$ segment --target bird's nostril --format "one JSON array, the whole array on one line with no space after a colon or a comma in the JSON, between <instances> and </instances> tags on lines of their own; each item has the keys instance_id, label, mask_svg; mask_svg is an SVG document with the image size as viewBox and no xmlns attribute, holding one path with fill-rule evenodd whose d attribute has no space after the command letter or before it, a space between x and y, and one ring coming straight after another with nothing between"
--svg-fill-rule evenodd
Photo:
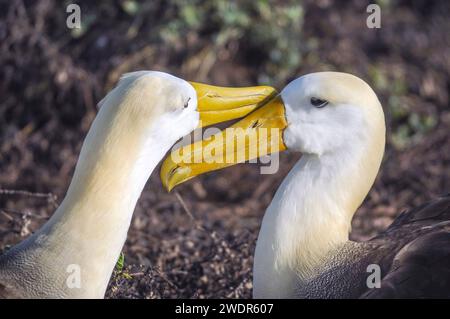
<instances>
[{"instance_id":1,"label":"bird's nostril","mask_svg":"<svg viewBox=\"0 0 450 319\"><path fill-rule=\"evenodd\" d=\"M251 126L252 129L254 129L262 126L262 123L258 120L256 120Z\"/></svg>"},{"instance_id":2,"label":"bird's nostril","mask_svg":"<svg viewBox=\"0 0 450 319\"><path fill-rule=\"evenodd\" d=\"M169 178L171 178L180 167L180 166L177 165L175 166L170 170L169 174Z\"/></svg>"}]
</instances>

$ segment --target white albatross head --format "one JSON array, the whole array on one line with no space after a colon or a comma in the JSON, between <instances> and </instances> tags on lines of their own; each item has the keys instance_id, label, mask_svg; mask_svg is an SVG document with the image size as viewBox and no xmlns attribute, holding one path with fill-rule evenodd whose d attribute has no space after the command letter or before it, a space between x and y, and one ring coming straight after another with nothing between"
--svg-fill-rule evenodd
<instances>
[{"instance_id":1,"label":"white albatross head","mask_svg":"<svg viewBox=\"0 0 450 319\"><path fill-rule=\"evenodd\" d=\"M262 103L276 94L275 89L267 86L242 87L236 88L222 87L193 82L189 82L164 72L154 71L138 71L123 75L115 88L99 103L100 113L97 118L109 120L103 127L110 127L119 120L124 121L124 126L119 128L116 132L130 132L141 129L145 130L154 127L153 133L161 134L161 137L171 145L175 143L178 139L192 132L195 128L214 124L246 115Z\"/></svg>"},{"instance_id":2,"label":"white albatross head","mask_svg":"<svg viewBox=\"0 0 450 319\"><path fill-rule=\"evenodd\" d=\"M349 74L334 72L321 72L306 75L294 80L285 87L280 95L285 105L287 126L283 133L285 145L288 149L301 152L305 154L314 154L318 156L346 149L348 145L370 138L379 138L379 134L384 136L384 115L380 104L373 90L362 80Z\"/></svg>"},{"instance_id":3,"label":"white albatross head","mask_svg":"<svg viewBox=\"0 0 450 319\"><path fill-rule=\"evenodd\" d=\"M263 129L278 129L280 133L280 139L273 138L271 132L267 133L267 152L259 150L251 155L248 151L248 143L241 149L231 148L233 152L237 153L245 151L244 158L248 160L275 152L287 149L300 152L306 155L313 155L324 158L328 155L361 151L366 153L368 157L373 157L373 165L378 169L380 160L384 150L385 134L384 113L376 95L367 83L357 77L350 74L335 72L321 72L305 75L291 82L275 97L230 127L241 128L249 135ZM201 163L194 163L187 161L195 155L187 153L193 150L219 148L228 141L223 130L221 137L198 142L193 146L189 145L182 149L183 159L187 162L177 163L173 162L170 156L165 160L161 173L162 182L169 190L185 181L203 173L219 169L236 164L236 162L224 161L222 152L214 155L205 154L204 159Z\"/></svg>"}]
</instances>

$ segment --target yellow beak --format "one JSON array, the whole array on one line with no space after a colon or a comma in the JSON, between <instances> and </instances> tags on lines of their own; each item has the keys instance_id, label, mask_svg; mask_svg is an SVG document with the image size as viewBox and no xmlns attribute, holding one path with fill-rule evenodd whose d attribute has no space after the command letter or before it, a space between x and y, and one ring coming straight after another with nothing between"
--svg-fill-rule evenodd
<instances>
[{"instance_id":1,"label":"yellow beak","mask_svg":"<svg viewBox=\"0 0 450 319\"><path fill-rule=\"evenodd\" d=\"M275 89L269 86L261 86L234 88L214 86L195 82L189 82L194 88L197 94L198 110L200 113L200 122L199 127L203 127L222 122L243 117L255 109L262 104L274 97L278 93Z\"/></svg>"},{"instance_id":2,"label":"yellow beak","mask_svg":"<svg viewBox=\"0 0 450 319\"><path fill-rule=\"evenodd\" d=\"M174 187L198 175L230 166L273 153L282 151L286 149L282 134L287 125L285 114L285 108L281 98L276 96L259 108L238 122L226 129L206 139L183 147L172 152L164 161L161 168L160 177L164 187L169 191Z\"/></svg>"}]
</instances>

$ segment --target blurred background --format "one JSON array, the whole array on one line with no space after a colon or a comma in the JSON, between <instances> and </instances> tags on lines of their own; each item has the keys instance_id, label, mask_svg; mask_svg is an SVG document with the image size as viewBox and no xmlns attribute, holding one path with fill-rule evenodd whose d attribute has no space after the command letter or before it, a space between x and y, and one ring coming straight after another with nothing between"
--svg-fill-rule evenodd
<instances>
[{"instance_id":1,"label":"blurred background","mask_svg":"<svg viewBox=\"0 0 450 319\"><path fill-rule=\"evenodd\" d=\"M143 69L165 71L189 80L232 86L266 84L281 88L291 80L309 72L329 70L353 73L368 82L378 95L385 111L388 130L386 154L375 185L354 218L351 237L356 240L368 239L387 227L399 213L450 191L450 110L449 106L450 72L450 1L429 1L383 0L375 1L381 8L381 29L369 29L366 25L368 1L294 1L156 0L76 1L81 9L81 29L68 29L66 7L71 1L41 0L0 0L0 190L0 250L22 240L45 222L62 199L69 184L83 139L97 111L96 103L113 87L122 73ZM298 158L298 154L282 153L279 173L272 175L261 175L257 164L241 165L200 177L179 187L177 192L193 215L188 214L175 193L168 194L162 188L156 170L150 179L138 204L124 251L124 267L118 266L106 296L113 298L160 298L251 297L254 246L262 216L280 182ZM18 190L43 194L9 193L3 190Z\"/></svg>"}]
</instances>

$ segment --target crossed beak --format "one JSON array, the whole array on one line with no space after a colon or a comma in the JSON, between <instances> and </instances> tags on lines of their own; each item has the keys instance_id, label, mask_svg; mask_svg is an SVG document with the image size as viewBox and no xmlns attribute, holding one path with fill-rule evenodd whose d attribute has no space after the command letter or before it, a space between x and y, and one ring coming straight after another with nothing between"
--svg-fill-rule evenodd
<instances>
[{"instance_id":1,"label":"crossed beak","mask_svg":"<svg viewBox=\"0 0 450 319\"><path fill-rule=\"evenodd\" d=\"M190 82L198 94L198 110L200 114L200 126L208 126L213 124L243 117L240 121L216 134L205 139L182 147L170 153L164 161L161 168L160 177L164 187L169 191L180 184L203 173L220 169L273 153L285 150L282 133L287 124L285 116L285 108L283 102L275 89L267 86L262 86L238 88L225 88Z\"/></svg>"}]
</instances>

